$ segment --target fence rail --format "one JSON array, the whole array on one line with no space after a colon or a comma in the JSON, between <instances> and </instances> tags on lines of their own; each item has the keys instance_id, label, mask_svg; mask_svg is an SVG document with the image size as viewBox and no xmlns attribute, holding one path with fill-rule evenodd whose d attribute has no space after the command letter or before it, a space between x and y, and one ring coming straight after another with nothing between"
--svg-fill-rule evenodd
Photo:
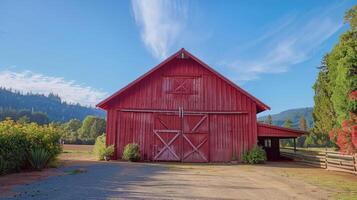
<instances>
[{"instance_id":1,"label":"fence rail","mask_svg":"<svg viewBox=\"0 0 357 200\"><path fill-rule=\"evenodd\" d=\"M325 150L319 151L304 150L300 149L296 150L296 151L292 148L281 148L281 155L285 157L291 158L295 160L311 166L320 167L328 170L348 172L357 175L357 154L351 155L343 155L338 152Z\"/></svg>"}]
</instances>

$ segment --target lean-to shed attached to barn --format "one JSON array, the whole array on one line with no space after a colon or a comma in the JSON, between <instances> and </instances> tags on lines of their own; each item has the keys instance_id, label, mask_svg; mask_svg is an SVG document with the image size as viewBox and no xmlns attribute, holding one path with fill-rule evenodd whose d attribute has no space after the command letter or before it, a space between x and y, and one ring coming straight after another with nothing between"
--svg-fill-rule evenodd
<instances>
[{"instance_id":1,"label":"lean-to shed attached to barn","mask_svg":"<svg viewBox=\"0 0 357 200\"><path fill-rule=\"evenodd\" d=\"M159 161L206 162L223 162L230 161L232 157L236 157L240 160L243 152L248 150L258 143L258 126L256 114L269 109L269 107L214 70L184 49L182 49L148 72L97 105L99 107L107 111L107 145L115 145L115 152L114 159L121 158L124 147L129 143L139 143L142 160ZM284 129L288 137L292 137L288 129Z\"/></svg>"}]
</instances>

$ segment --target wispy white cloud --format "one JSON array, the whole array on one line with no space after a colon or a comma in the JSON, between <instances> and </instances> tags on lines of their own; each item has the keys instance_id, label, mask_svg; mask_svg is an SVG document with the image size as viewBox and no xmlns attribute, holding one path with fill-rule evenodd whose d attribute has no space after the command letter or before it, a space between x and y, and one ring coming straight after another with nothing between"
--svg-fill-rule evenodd
<instances>
[{"instance_id":1,"label":"wispy white cloud","mask_svg":"<svg viewBox=\"0 0 357 200\"><path fill-rule=\"evenodd\" d=\"M135 20L140 29L142 39L146 46L152 54L154 56L159 59L166 58L169 52L171 47L176 43L178 38L184 29L187 18L187 12L188 6L186 1L170 0L171 1L163 0L132 0L132 8Z\"/></svg>"},{"instance_id":2,"label":"wispy white cloud","mask_svg":"<svg viewBox=\"0 0 357 200\"><path fill-rule=\"evenodd\" d=\"M3 70L5 71L0 71L0 87L11 88L23 92L29 92L48 95L50 93L58 94L64 101L72 103L79 103L83 105L92 106L96 104L107 95L107 93L90 87L78 84L73 81L68 81L61 77L46 76L46 75L35 73L28 71L17 72L8 70Z\"/></svg>"},{"instance_id":3,"label":"wispy white cloud","mask_svg":"<svg viewBox=\"0 0 357 200\"><path fill-rule=\"evenodd\" d=\"M221 63L234 71L234 79L244 81L256 79L260 77L260 75L268 73L280 73L285 72L295 65L303 62L309 60L324 43L328 39L338 31L343 25L341 17L340 17L330 13L340 13L333 10L339 8L337 7L326 9L326 12L315 11L302 16L297 15L285 17L285 20L280 20L279 23L273 23L272 26L264 31L261 36L247 44L243 45L239 52L248 55L243 58L243 56L229 60L222 61Z\"/></svg>"}]
</instances>

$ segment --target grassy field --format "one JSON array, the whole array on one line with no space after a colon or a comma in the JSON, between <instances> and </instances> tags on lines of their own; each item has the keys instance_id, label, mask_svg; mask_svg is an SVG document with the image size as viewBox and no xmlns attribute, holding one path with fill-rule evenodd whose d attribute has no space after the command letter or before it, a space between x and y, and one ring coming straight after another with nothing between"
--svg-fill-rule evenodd
<instances>
[{"instance_id":1,"label":"grassy field","mask_svg":"<svg viewBox=\"0 0 357 200\"><path fill-rule=\"evenodd\" d=\"M278 173L291 179L301 180L316 186L329 192L334 199L349 200L357 200L357 176L347 173L332 171L328 171L324 169L318 168L305 168L283 167L274 169Z\"/></svg>"},{"instance_id":2,"label":"grassy field","mask_svg":"<svg viewBox=\"0 0 357 200\"><path fill-rule=\"evenodd\" d=\"M67 144L63 145L63 152L59 157L60 160L72 160L77 161L75 160L82 161L92 161L96 160L96 158L93 152L93 149L94 145L72 145Z\"/></svg>"}]
</instances>

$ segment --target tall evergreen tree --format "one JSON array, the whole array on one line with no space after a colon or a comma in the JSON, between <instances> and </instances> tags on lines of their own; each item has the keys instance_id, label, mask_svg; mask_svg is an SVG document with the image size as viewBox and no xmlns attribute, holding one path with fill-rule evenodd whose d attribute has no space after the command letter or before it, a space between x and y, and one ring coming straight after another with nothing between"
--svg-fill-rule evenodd
<instances>
[{"instance_id":1,"label":"tall evergreen tree","mask_svg":"<svg viewBox=\"0 0 357 200\"><path fill-rule=\"evenodd\" d=\"M314 97L315 104L313 113L314 125L310 139L315 137L315 141L324 144L329 141L328 133L334 128L340 127L343 120L349 118L349 113L357 113L357 102L349 99L350 92L357 90L357 10L357 6L355 6L345 13L345 23L349 23L350 29L341 35L338 43L329 54L324 57L317 80L314 85L315 96Z\"/></svg>"},{"instance_id":2,"label":"tall evergreen tree","mask_svg":"<svg viewBox=\"0 0 357 200\"><path fill-rule=\"evenodd\" d=\"M332 93L331 86L331 82L329 79L328 56L329 55L325 55L319 68L319 72L318 77L315 83L313 88L315 92L314 100L315 104L314 106L313 113L314 126L311 133L317 135L321 138L328 138L328 134L331 129L335 126L336 122L336 118L335 113L331 99Z\"/></svg>"},{"instance_id":3,"label":"tall evergreen tree","mask_svg":"<svg viewBox=\"0 0 357 200\"><path fill-rule=\"evenodd\" d=\"M299 129L303 131L307 131L308 127L307 129L307 123L305 117L302 115L299 120ZM299 147L303 147L306 139L306 136L304 135L297 138L297 146Z\"/></svg>"},{"instance_id":4,"label":"tall evergreen tree","mask_svg":"<svg viewBox=\"0 0 357 200\"><path fill-rule=\"evenodd\" d=\"M269 114L265 120L265 123L268 124L272 125L272 116L270 115Z\"/></svg>"},{"instance_id":5,"label":"tall evergreen tree","mask_svg":"<svg viewBox=\"0 0 357 200\"><path fill-rule=\"evenodd\" d=\"M357 102L350 99L349 96L351 92L357 90L357 30L356 26L357 10L357 5L356 5L346 13L345 22L350 24L350 29L341 35L338 44L334 47L332 51L328 57L328 65L330 73L330 80L335 81L331 88L332 94L331 98L334 110L335 110L338 125L341 125L342 120L349 118L349 112L357 113Z\"/></svg>"},{"instance_id":6,"label":"tall evergreen tree","mask_svg":"<svg viewBox=\"0 0 357 200\"><path fill-rule=\"evenodd\" d=\"M280 140L282 146L293 146L293 140L291 139L284 139ZM292 120L289 118L287 118L284 123L283 126L287 128L292 128L293 126Z\"/></svg>"},{"instance_id":7,"label":"tall evergreen tree","mask_svg":"<svg viewBox=\"0 0 357 200\"><path fill-rule=\"evenodd\" d=\"M299 120L299 129L303 131L307 131L307 124L305 119L304 116L301 116Z\"/></svg>"},{"instance_id":8,"label":"tall evergreen tree","mask_svg":"<svg viewBox=\"0 0 357 200\"><path fill-rule=\"evenodd\" d=\"M293 126L292 120L289 118L288 117L285 121L283 126L287 128L292 128Z\"/></svg>"}]
</instances>

